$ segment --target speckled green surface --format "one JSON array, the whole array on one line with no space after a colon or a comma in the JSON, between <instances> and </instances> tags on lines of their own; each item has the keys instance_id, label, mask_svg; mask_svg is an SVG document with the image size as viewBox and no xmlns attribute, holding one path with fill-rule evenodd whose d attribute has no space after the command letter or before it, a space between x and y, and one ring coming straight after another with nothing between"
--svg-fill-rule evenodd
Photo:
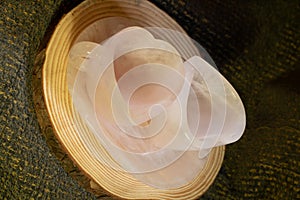
<instances>
[{"instance_id":1,"label":"speckled green surface","mask_svg":"<svg viewBox=\"0 0 300 200\"><path fill-rule=\"evenodd\" d=\"M220 172L214 183L202 198L207 199L300 199L300 65L299 61L300 55L300 1L250 1L246 2L213 0L214 1L192 0L187 2L171 0L153 0L153 2L168 13L184 27L192 37L202 44L209 52L224 75L235 87L244 102L247 114L247 127L244 135L240 141L227 147L224 162ZM0 5L0 157L0 199L92 199L97 197L82 187L80 180L71 175L72 171L61 160L45 136L37 120L33 103L32 77L34 60L39 50L40 45L46 45L48 36L44 38L48 26L53 27L62 15L79 1L43 0L31 1L1 0Z\"/></svg>"}]
</instances>

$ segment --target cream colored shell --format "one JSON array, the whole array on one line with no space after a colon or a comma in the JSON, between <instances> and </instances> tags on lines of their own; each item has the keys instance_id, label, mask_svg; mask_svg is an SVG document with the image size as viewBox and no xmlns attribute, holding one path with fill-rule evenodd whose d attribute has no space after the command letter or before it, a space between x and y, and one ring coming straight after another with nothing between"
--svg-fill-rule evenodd
<instances>
[{"instance_id":1,"label":"cream colored shell","mask_svg":"<svg viewBox=\"0 0 300 200\"><path fill-rule=\"evenodd\" d=\"M112 194L122 198L131 199L192 199L198 197L204 193L213 182L219 170L223 160L225 147L222 146L214 148L208 156L208 160L204 168L192 182L180 188L169 190L163 190L150 187L136 180L129 174L125 172L115 170L101 163L90 154L81 142L79 134L82 132L89 132L89 130L74 110L68 90L67 79L66 75L69 50L76 41L80 41L83 38L78 37L83 30L95 21L108 17L129 17L132 24L129 25L164 27L183 32L183 30L176 22L163 12L152 4L146 1L132 1L128 0L124 1L110 0L104 1L88 0L81 4L65 16L57 26L48 45L43 71L43 83L45 100L50 117L58 138L78 166L99 185ZM102 146L98 145L97 150L102 156L103 160L108 160L114 162ZM110 26L104 23L102 28L98 27L104 38L112 34L107 32ZM186 46L187 51L195 51L195 46ZM93 141L93 134L86 134L90 136L89 140ZM79 124L79 126L74 126L74 124Z\"/></svg>"}]
</instances>

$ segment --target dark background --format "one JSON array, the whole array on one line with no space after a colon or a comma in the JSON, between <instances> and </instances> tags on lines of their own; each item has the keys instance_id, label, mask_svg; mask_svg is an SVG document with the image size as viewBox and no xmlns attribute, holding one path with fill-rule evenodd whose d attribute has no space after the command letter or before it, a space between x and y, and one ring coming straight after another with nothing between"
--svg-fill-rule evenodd
<instances>
[{"instance_id":1,"label":"dark background","mask_svg":"<svg viewBox=\"0 0 300 200\"><path fill-rule=\"evenodd\" d=\"M255 0L249 1L194 0L188 1L162 0L152 0L155 4L169 14L187 31L190 36L204 46L216 63L220 71L234 86L243 100L247 114L247 128L241 140L226 147L226 153L222 167L214 183L202 198L207 199L300 199L300 63L300 2L295 0L285 1L278 0L270 1ZM38 102L34 101L34 89L42 82L38 82L38 67L42 65L44 49L55 26L61 17L81 1L46 0L32 1L1 0L0 5L0 169L0 199L81 199L110 198L103 190L90 186L90 180L81 173L61 149L54 136L51 126L44 126L38 122L39 110Z\"/></svg>"}]
</instances>

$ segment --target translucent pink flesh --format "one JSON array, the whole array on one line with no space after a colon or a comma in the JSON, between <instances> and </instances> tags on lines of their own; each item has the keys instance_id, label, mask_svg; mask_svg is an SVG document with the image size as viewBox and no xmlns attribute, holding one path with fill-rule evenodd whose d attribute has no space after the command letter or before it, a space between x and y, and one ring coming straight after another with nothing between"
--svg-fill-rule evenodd
<instances>
[{"instance_id":1,"label":"translucent pink flesh","mask_svg":"<svg viewBox=\"0 0 300 200\"><path fill-rule=\"evenodd\" d=\"M230 84L211 66L199 57L190 58L183 66L179 53L167 43L154 39L150 33L138 27L133 27L115 35L110 39L103 42L101 46L78 42L78 46L71 51L71 55L83 55L84 51L89 52L94 47L92 53L86 53L90 57L82 63L82 59L77 59L68 68L80 66L75 83L75 78L67 78L72 89L74 84L73 99L77 110L86 121L97 138L117 163L108 163L98 154L95 142L82 136L82 139L91 152L96 158L112 167L119 169L118 163L125 170L131 173L140 180L155 187L164 188L172 188L181 186L193 179L202 168L206 161L206 156L210 149L215 146L230 143L238 139L242 134L245 124L245 115L243 106L237 94ZM142 86L133 93L126 87L138 83L137 79L132 79L136 73L145 73L149 79L168 80L164 83L167 88L157 84L150 84ZM167 110L156 109L148 114L149 107L155 103L163 105ZM191 87L191 80L178 77L197 76L206 83L193 82ZM179 73L170 77L161 72L167 67ZM160 73L148 71L150 67L161 69ZM116 44L122 44L123 48L116 48ZM177 78L177 82L172 82L172 78ZM193 72L190 68L195 68L197 72ZM217 112L221 110L224 111L221 115ZM151 51L153 56L147 57ZM145 79L142 75L141 83ZM179 107L186 104L185 108ZM96 59L101 56L102 60ZM174 98L182 95L179 99ZM134 40L134 44L129 43ZM103 58L105 54L109 56Z\"/></svg>"}]
</instances>

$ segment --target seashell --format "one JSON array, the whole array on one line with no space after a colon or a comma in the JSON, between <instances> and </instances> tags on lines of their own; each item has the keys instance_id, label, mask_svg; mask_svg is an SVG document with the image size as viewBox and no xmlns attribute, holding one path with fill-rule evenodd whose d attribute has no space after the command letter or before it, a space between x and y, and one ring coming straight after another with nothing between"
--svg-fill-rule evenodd
<instances>
[{"instance_id":1,"label":"seashell","mask_svg":"<svg viewBox=\"0 0 300 200\"><path fill-rule=\"evenodd\" d=\"M235 90L228 82L214 67L213 61L203 48L196 47L194 43L175 22L149 2L141 1L139 5L131 1L109 1L99 2L91 0L85 2L65 17L56 30L48 47L44 70L44 80L45 98L51 119L59 138L76 162L87 174L108 191L123 198L149 198L149 193L153 199L170 198L194 198L202 194L212 182L218 171L224 155L224 145L235 141L241 137L245 126L245 112L241 101ZM108 17L103 9L108 6L112 8ZM153 16L160 22L159 26L151 20ZM73 20L86 19L77 25ZM95 14L91 19L87 12ZM61 40L66 41L64 45L59 45ZM142 17L138 13L142 13L141 6L144 10ZM121 9L126 14L119 14Z\"/></svg>"},{"instance_id":2,"label":"seashell","mask_svg":"<svg viewBox=\"0 0 300 200\"><path fill-rule=\"evenodd\" d=\"M176 49L170 43L155 38L148 30L138 27L130 27L122 30L100 44L87 42L79 42L70 51L70 60L74 59L79 62L70 61L69 67L78 69L75 83L71 77L72 97L75 107L98 139L108 152L121 166L127 172L138 175L138 179L152 186L165 189L178 188L190 182L204 165L207 155L213 147L230 143L241 137L245 126L245 113L242 103L234 89L222 75L199 56L194 56L184 62ZM199 72L206 85L200 83L200 87L195 84L196 92L191 86L195 69ZM199 151L199 157L194 157L183 155L188 151ZM179 169L185 169L190 172L177 177ZM180 163L172 170L165 170L175 162ZM196 93L203 96L198 99ZM201 112L203 107L208 112ZM182 157L189 157L189 159L179 159ZM97 154L92 149L91 154ZM160 175L164 169L164 176ZM86 52L81 51L86 48ZM82 62L81 58L86 58Z\"/></svg>"}]
</instances>

